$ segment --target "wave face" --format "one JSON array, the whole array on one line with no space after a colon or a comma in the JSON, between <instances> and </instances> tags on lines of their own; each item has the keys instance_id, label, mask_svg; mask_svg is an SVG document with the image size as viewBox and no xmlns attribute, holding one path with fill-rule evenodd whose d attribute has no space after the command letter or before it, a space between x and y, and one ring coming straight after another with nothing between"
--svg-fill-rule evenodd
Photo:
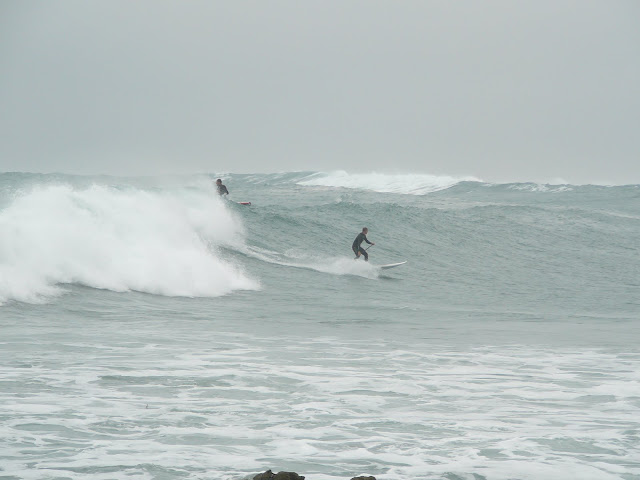
<instances>
[{"instance_id":1,"label":"wave face","mask_svg":"<svg viewBox=\"0 0 640 480\"><path fill-rule=\"evenodd\" d=\"M218 296L237 290L258 288L258 283L247 276L240 267L216 251L219 246L244 244L244 231L242 223L217 197L210 186L193 186L189 188L144 187L140 185L126 185L87 184L86 179L62 178L45 178L37 181L31 176L25 176L17 184L5 185L4 207L0 212L0 229L4 232L0 245L0 303L10 299L31 302L37 302L65 291L60 286L68 283L121 292L129 290L169 296Z\"/></svg>"},{"instance_id":2,"label":"wave face","mask_svg":"<svg viewBox=\"0 0 640 480\"><path fill-rule=\"evenodd\" d=\"M428 265L431 273L469 285L481 296L487 282L508 290L528 284L530 290L552 296L552 288L571 288L583 299L584 289L556 282L575 278L576 272L587 277L594 275L612 290L620 289L620 280L629 285L636 283L637 264L625 260L638 239L638 185L612 187L594 186L519 184L488 184L473 179L419 175L402 175L295 172L265 175L226 175L234 200L252 200L250 209L217 197L212 181L218 175L165 178L80 177L60 175L0 174L0 227L4 233L0 245L0 301L16 300L36 303L64 292L63 284L74 284L120 292L135 291L168 296L216 296L260 288L260 280L271 264L331 274L379 278L379 270L350 260L350 242L362 226L368 225L371 237L380 239L372 257L384 264L402 260ZM447 285L437 283L429 288L445 295Z\"/></svg>"}]
</instances>

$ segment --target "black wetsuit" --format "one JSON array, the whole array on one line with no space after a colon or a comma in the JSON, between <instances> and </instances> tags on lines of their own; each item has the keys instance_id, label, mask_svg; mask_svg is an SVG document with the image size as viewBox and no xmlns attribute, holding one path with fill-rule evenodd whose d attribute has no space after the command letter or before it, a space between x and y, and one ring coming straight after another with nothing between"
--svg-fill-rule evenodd
<instances>
[{"instance_id":1,"label":"black wetsuit","mask_svg":"<svg viewBox=\"0 0 640 480\"><path fill-rule=\"evenodd\" d=\"M222 184L218 184L220 185L217 185L219 195L229 194L228 190L226 186Z\"/></svg>"},{"instance_id":2,"label":"black wetsuit","mask_svg":"<svg viewBox=\"0 0 640 480\"><path fill-rule=\"evenodd\" d=\"M356 238L353 243L352 249L358 258L358 252L363 255L366 261L368 261L368 255L366 251L360 246L363 241L371 245L374 244L368 240L365 233L361 232Z\"/></svg>"}]
</instances>

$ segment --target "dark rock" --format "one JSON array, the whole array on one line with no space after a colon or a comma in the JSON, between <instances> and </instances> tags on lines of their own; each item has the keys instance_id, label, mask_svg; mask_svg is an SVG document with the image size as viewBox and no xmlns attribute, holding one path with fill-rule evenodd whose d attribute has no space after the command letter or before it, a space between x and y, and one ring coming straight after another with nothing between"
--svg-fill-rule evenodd
<instances>
[{"instance_id":1,"label":"dark rock","mask_svg":"<svg viewBox=\"0 0 640 480\"><path fill-rule=\"evenodd\" d=\"M303 480L306 478L303 476L301 476L294 472L278 472L273 478L273 480Z\"/></svg>"},{"instance_id":2,"label":"dark rock","mask_svg":"<svg viewBox=\"0 0 640 480\"><path fill-rule=\"evenodd\" d=\"M373 476L357 476L359 477L354 477L350 480L375 480L377 479Z\"/></svg>"},{"instance_id":3,"label":"dark rock","mask_svg":"<svg viewBox=\"0 0 640 480\"><path fill-rule=\"evenodd\" d=\"M253 477L253 480L303 480L306 478L303 476L301 476L294 472L284 472L282 471L275 474L270 470L268 470L265 472L257 475Z\"/></svg>"}]
</instances>

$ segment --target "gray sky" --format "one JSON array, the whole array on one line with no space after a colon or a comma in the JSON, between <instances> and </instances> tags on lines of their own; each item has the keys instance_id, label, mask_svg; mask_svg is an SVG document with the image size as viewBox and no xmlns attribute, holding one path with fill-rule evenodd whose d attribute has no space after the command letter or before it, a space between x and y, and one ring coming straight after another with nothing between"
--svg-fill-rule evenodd
<instances>
[{"instance_id":1,"label":"gray sky","mask_svg":"<svg viewBox=\"0 0 640 480\"><path fill-rule=\"evenodd\" d=\"M632 0L340 1L259 0L251 1L74 0L46 1L0 0L0 171L136 174L207 172L269 172L291 170L332 170L471 175L490 181L544 181L559 178L572 182L640 183L640 1Z\"/></svg>"}]
</instances>

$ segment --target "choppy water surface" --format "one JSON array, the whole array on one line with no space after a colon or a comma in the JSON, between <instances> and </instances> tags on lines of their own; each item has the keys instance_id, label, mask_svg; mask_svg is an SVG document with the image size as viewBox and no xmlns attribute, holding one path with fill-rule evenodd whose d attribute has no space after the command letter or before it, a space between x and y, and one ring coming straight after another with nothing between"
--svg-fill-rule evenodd
<instances>
[{"instance_id":1,"label":"choppy water surface","mask_svg":"<svg viewBox=\"0 0 640 480\"><path fill-rule=\"evenodd\" d=\"M295 471L310 479L331 480L366 474L382 479L640 479L639 277L640 186L617 187L519 184L497 185L450 177L292 173L273 175L225 175L233 202L219 200L210 176L174 178L122 178L0 174L0 478L49 479L59 478L242 479L268 469ZM369 227L371 264L352 260L350 244L363 225ZM374 266L408 259L405 266L382 272ZM254 204L247 208L234 202L247 200Z\"/></svg>"}]
</instances>

